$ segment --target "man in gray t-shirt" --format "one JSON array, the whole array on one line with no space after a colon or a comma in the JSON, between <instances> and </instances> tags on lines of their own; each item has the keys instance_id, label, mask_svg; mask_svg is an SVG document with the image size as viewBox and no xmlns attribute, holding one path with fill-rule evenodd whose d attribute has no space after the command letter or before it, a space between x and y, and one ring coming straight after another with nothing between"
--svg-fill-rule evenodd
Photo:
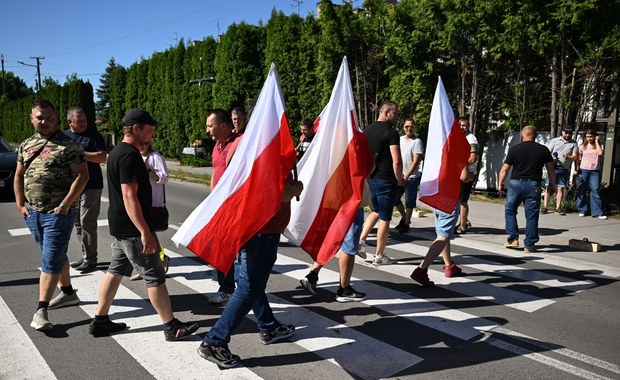
<instances>
[{"instance_id":1,"label":"man in gray t-shirt","mask_svg":"<svg viewBox=\"0 0 620 380\"><path fill-rule=\"evenodd\" d=\"M578 145L572 138L573 130L571 126L565 126L562 131L562 135L551 140L547 145L547 147L551 153L554 159L556 186L557 187L555 213L558 215L564 215L561 206L565 191L565 188L569 185L570 174L572 163L578 158ZM547 213L549 198L549 192L545 190L542 213ZM546 186L549 186L549 176L547 176Z\"/></svg>"}]
</instances>

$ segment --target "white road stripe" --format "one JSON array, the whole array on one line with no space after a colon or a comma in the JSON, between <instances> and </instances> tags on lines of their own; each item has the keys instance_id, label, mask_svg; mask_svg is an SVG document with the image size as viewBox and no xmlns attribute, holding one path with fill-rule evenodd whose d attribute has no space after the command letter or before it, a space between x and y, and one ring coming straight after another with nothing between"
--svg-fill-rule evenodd
<instances>
[{"instance_id":1,"label":"white road stripe","mask_svg":"<svg viewBox=\"0 0 620 380\"><path fill-rule=\"evenodd\" d=\"M9 229L8 231L10 235L15 237L20 236L30 235L31 234L29 229L27 228L19 228L15 229Z\"/></svg>"},{"instance_id":2,"label":"white road stripe","mask_svg":"<svg viewBox=\"0 0 620 380\"><path fill-rule=\"evenodd\" d=\"M528 269L512 265L506 265L472 256L459 253L458 248L453 248L451 253L453 257L460 257L464 258L458 264L485 272L499 274L505 277L509 277L549 287L559 288L571 292L578 292L595 286L596 284L590 281L582 281L556 275ZM427 247L413 243L399 243L390 246L389 248L423 257L424 257L428 249Z\"/></svg>"},{"instance_id":3,"label":"white road stripe","mask_svg":"<svg viewBox=\"0 0 620 380\"><path fill-rule=\"evenodd\" d=\"M0 343L0 358L3 358L0 368L0 379L57 379L51 369L30 338L21 326L6 304L2 297L0 297Z\"/></svg>"},{"instance_id":4,"label":"white road stripe","mask_svg":"<svg viewBox=\"0 0 620 380\"><path fill-rule=\"evenodd\" d=\"M270 303L275 310L282 309L279 314L286 313L283 323L289 321L295 324L297 329L293 339L293 343L363 378L385 378L421 362L422 358L375 339L346 326L340 325L329 319L273 295L269 294ZM199 268L200 264L174 252L166 249L166 254L171 257L171 261L168 276L191 289L202 294L216 292L219 286L215 280L209 279L204 276L197 276L197 271L203 271L207 268ZM382 359L382 365L376 365L376 352L390 352Z\"/></svg>"},{"instance_id":5,"label":"white road stripe","mask_svg":"<svg viewBox=\"0 0 620 380\"><path fill-rule=\"evenodd\" d=\"M249 379L259 379L261 378L245 367L240 367L222 371L215 364L200 358L196 351L200 341L198 336L191 337L184 341L168 342L164 341L162 323L150 304L121 284L116 295L116 301L110 311L111 318L116 322L126 322L131 329L111 336L122 348L135 358L137 362L156 378L161 379L177 379L182 380L203 378L216 379L230 378ZM87 275L81 275L72 269L72 281L75 288L80 290L81 301L91 300L96 302L81 302L80 307L91 316L95 314L98 296L98 288L104 275L100 270ZM93 337L93 345L98 343Z\"/></svg>"}]
</instances>

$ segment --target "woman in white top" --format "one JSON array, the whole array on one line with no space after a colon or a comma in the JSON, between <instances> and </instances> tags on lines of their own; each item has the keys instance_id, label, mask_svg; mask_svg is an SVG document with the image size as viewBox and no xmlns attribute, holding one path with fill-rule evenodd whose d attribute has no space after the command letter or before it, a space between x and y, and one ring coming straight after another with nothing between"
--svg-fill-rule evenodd
<instances>
[{"instance_id":1,"label":"woman in white top","mask_svg":"<svg viewBox=\"0 0 620 380\"><path fill-rule=\"evenodd\" d=\"M580 218L587 214L588 208L586 197L586 192L589 187L590 190L590 201L591 215L600 219L607 219L603 212L601 199L599 194L600 178L600 156L602 156L604 150L595 131L589 129L585 132L584 143L579 148L578 189L577 200L577 206Z\"/></svg>"}]
</instances>

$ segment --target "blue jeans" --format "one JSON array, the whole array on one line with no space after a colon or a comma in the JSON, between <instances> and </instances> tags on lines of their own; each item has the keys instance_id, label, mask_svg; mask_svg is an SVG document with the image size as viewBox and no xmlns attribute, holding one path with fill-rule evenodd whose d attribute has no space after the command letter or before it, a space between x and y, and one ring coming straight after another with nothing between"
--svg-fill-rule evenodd
<instances>
[{"instance_id":1,"label":"blue jeans","mask_svg":"<svg viewBox=\"0 0 620 380\"><path fill-rule=\"evenodd\" d=\"M51 213L41 213L28 208L30 215L24 219L26 224L35 240L39 246L42 258L41 271L50 274L60 274L66 261L68 260L67 255L68 246L73 228L74 220L77 214L77 210L71 207L67 215L62 215Z\"/></svg>"},{"instance_id":2,"label":"blue jeans","mask_svg":"<svg viewBox=\"0 0 620 380\"><path fill-rule=\"evenodd\" d=\"M281 325L275 318L265 293L266 286L272 269L277 257L277 251L280 236L279 232L271 234L258 234L251 238L242 248L238 254L235 263L235 275L237 283L237 288L233 293L226 306L221 316L203 339L208 345L219 346L227 345L234 330L251 310L258 322L258 328L261 333L267 333Z\"/></svg>"},{"instance_id":3,"label":"blue jeans","mask_svg":"<svg viewBox=\"0 0 620 380\"><path fill-rule=\"evenodd\" d=\"M345 253L352 256L356 255L359 248L359 242L364 222L364 215L363 208L358 208L355 218L342 243L340 250Z\"/></svg>"},{"instance_id":4,"label":"blue jeans","mask_svg":"<svg viewBox=\"0 0 620 380\"><path fill-rule=\"evenodd\" d=\"M227 274L223 273L216 269L217 275L217 279L219 286L218 292L224 292L228 294L232 294L235 289L235 265L233 264Z\"/></svg>"},{"instance_id":5,"label":"blue jeans","mask_svg":"<svg viewBox=\"0 0 620 380\"><path fill-rule=\"evenodd\" d=\"M590 192L590 201L591 215L595 217L603 215L602 202L598 191L600 184L600 170L587 170L581 169L578 178L577 201L577 207L580 214L587 214L588 208L586 197L586 192L589 186Z\"/></svg>"},{"instance_id":6,"label":"blue jeans","mask_svg":"<svg viewBox=\"0 0 620 380\"><path fill-rule=\"evenodd\" d=\"M534 248L534 246L539 240L538 230L539 212L541 197L540 181L536 180L529 180L525 179L521 180L516 179L510 181L505 207L505 228L508 235L508 243L518 240L519 234L519 230L516 218L518 208L521 203L524 204L526 223L524 244L526 248Z\"/></svg>"},{"instance_id":7,"label":"blue jeans","mask_svg":"<svg viewBox=\"0 0 620 380\"><path fill-rule=\"evenodd\" d=\"M392 215L397 186L396 181L388 180L372 179L370 182L371 206L373 212L377 212L379 215L379 219L385 221L389 221L392 219Z\"/></svg>"}]
</instances>

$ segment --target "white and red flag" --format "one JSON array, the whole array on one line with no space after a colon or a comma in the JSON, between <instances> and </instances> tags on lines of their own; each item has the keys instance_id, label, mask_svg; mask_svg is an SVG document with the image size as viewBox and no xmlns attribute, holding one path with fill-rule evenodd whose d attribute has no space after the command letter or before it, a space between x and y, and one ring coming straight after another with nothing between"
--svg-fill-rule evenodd
<instances>
[{"instance_id":1,"label":"white and red flag","mask_svg":"<svg viewBox=\"0 0 620 380\"><path fill-rule=\"evenodd\" d=\"M365 135L359 129L346 56L342 62L330 100L315 123L316 135L298 164L299 179L304 185L304 190L300 196L300 202L291 202L291 216L290 221L284 233L289 240L303 249L319 264L325 264L337 253L353 221L362 198L363 184L373 165L373 161Z\"/></svg>"},{"instance_id":2,"label":"white and red flag","mask_svg":"<svg viewBox=\"0 0 620 380\"><path fill-rule=\"evenodd\" d=\"M460 192L460 173L466 164L470 154L470 146L460 126L457 118L449 102L441 77L439 77L431 112L429 126L427 146L420 186L420 201L432 207L449 214L454 211Z\"/></svg>"},{"instance_id":3,"label":"white and red flag","mask_svg":"<svg viewBox=\"0 0 620 380\"><path fill-rule=\"evenodd\" d=\"M280 210L283 186L295 163L295 154L276 66L272 64L271 69L265 82L247 127L229 164L217 185L209 195L190 215L172 238L174 243L183 245L214 267L224 273L228 272L238 251L256 233Z\"/></svg>"}]
</instances>

